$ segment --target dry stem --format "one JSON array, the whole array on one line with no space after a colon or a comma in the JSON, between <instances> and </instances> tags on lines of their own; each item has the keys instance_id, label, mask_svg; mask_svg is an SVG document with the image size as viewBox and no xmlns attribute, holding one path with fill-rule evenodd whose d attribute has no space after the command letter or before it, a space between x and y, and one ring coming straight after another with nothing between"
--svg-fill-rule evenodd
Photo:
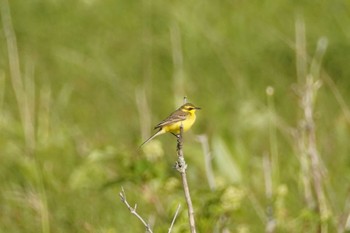
<instances>
[{"instance_id":1,"label":"dry stem","mask_svg":"<svg viewBox=\"0 0 350 233\"><path fill-rule=\"evenodd\" d=\"M183 186L185 197L187 203L188 209L189 224L190 224L191 233L195 233L196 231L194 213L193 205L191 200L189 188L187 180L186 171L187 165L184 158L183 149L182 151L183 143L183 136L182 138L183 132L183 127L181 123L180 129L180 133L177 137L177 149L178 159L175 166L178 171L180 172L182 179Z\"/></svg>"},{"instance_id":2,"label":"dry stem","mask_svg":"<svg viewBox=\"0 0 350 233\"><path fill-rule=\"evenodd\" d=\"M302 111L302 117L299 131L297 137L298 146L300 151L300 160L303 174L305 193L305 199L307 200L309 208L316 204L316 207L321 220L320 221L318 232L327 232L328 226L326 221L330 215L330 211L327 204L327 200L325 192L324 181L325 169L322 165L322 161L317 147L316 132L316 125L314 119L314 114L316 97L317 92L320 86L320 81L319 77L321 68L320 64L326 47L326 40L324 39L319 41L315 56L311 62L310 73L307 69L308 64L305 41L305 28L303 20L299 19L296 24L296 41L297 63L300 104Z\"/></svg>"}]
</instances>

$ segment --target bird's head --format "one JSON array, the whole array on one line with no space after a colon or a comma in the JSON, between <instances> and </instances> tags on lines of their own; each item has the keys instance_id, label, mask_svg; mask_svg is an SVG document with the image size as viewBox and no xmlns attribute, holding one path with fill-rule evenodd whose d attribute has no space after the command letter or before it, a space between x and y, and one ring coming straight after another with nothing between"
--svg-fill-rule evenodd
<instances>
[{"instance_id":1,"label":"bird's head","mask_svg":"<svg viewBox=\"0 0 350 233\"><path fill-rule=\"evenodd\" d=\"M183 105L180 107L180 110L184 112L188 112L192 114L196 112L194 111L201 109L200 107L197 107L190 103L187 103Z\"/></svg>"}]
</instances>

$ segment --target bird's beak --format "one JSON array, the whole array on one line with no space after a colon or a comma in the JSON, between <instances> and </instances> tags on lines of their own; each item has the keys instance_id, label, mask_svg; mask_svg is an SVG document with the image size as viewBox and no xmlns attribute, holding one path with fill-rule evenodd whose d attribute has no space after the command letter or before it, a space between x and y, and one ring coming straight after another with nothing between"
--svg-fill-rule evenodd
<instances>
[{"instance_id":1,"label":"bird's beak","mask_svg":"<svg viewBox=\"0 0 350 233\"><path fill-rule=\"evenodd\" d=\"M195 109L200 110L202 108L198 107L195 107Z\"/></svg>"}]
</instances>

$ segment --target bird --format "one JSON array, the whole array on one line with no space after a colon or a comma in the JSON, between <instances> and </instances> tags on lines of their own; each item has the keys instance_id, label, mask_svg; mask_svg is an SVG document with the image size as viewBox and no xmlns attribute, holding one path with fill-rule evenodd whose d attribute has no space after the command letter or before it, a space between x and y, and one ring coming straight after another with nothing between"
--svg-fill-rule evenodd
<instances>
[{"instance_id":1,"label":"bird","mask_svg":"<svg viewBox=\"0 0 350 233\"><path fill-rule=\"evenodd\" d=\"M200 110L201 108L194 105L190 103L186 103L180 107L169 115L169 116L154 127L154 129L158 129L158 131L140 145L140 148L147 143L156 137L162 134L169 132L176 136L180 134L180 128L182 124L183 132L185 132L191 128L196 119L196 110Z\"/></svg>"}]
</instances>

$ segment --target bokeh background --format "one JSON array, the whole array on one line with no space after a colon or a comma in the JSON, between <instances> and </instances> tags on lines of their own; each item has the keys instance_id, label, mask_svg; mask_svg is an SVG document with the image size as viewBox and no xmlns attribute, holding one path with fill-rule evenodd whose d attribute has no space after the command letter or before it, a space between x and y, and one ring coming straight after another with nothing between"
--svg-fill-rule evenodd
<instances>
[{"instance_id":1,"label":"bokeh background","mask_svg":"<svg viewBox=\"0 0 350 233\"><path fill-rule=\"evenodd\" d=\"M188 166L187 171L197 223L198 232L345 232L350 230L350 142L350 113L349 109L350 87L350 2L344 0L322 1L221 0L212 2L191 0L166 1L152 0L133 1L113 0L30 0L1 0L0 65L0 232L63 232L144 232L144 227L118 198L122 186L131 205L138 204L137 210L152 226L155 232L166 232L179 203L182 207L172 232L188 232L187 212L179 174L172 168L176 160L175 139L171 134L160 137L139 151L139 144L151 134L153 126L182 104L183 97L202 108L193 129L185 135L184 153Z\"/></svg>"}]
</instances>

